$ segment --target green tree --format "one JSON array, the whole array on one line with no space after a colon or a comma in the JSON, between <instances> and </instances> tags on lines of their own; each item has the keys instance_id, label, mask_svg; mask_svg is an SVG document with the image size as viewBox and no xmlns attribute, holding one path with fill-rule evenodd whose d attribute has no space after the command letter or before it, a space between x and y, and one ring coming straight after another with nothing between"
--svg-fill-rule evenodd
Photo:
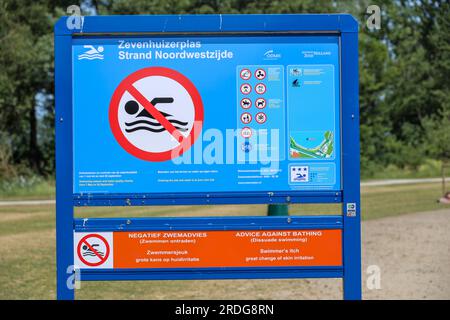
<instances>
[{"instance_id":1,"label":"green tree","mask_svg":"<svg viewBox=\"0 0 450 320\"><path fill-rule=\"evenodd\" d=\"M442 114L448 107L448 100L449 84L447 79L449 70L449 51L450 33L448 17L450 13L448 1L423 0L414 2L408 1L393 2L388 8L390 21L387 25L387 32L392 62L390 76L386 90L386 100L390 108L388 116L392 121L393 126L392 131L399 143L396 150L398 165L415 167L424 160L424 155L427 150L426 142L427 130L431 130L429 125L424 126L424 121Z\"/></svg>"},{"instance_id":2,"label":"green tree","mask_svg":"<svg viewBox=\"0 0 450 320\"><path fill-rule=\"evenodd\" d=\"M53 160L46 156L49 150L45 148L53 148L52 137L49 144L41 144L38 127L40 118L53 117L53 104L46 103L47 109L42 111L37 109L41 101L51 99L53 91L53 25L55 21L54 10L55 5L65 6L70 1L26 1L0 0L0 23L2 27L0 33L0 67L2 71L0 75L0 130L1 144L12 151L12 160L16 163L27 167L33 171L41 174L50 173L53 169Z\"/></svg>"}]
</instances>

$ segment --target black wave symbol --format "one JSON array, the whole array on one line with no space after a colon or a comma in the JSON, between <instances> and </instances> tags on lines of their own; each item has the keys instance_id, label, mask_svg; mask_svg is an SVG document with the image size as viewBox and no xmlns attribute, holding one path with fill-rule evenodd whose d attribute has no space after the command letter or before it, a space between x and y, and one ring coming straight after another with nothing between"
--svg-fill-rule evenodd
<instances>
[{"instance_id":1,"label":"black wave symbol","mask_svg":"<svg viewBox=\"0 0 450 320\"><path fill-rule=\"evenodd\" d=\"M140 120L132 122L126 123L124 124L127 126L132 126L138 124L147 124L153 126L162 126L161 124L157 122L153 122L144 120ZM171 123L174 123L182 126L186 126L188 123L189 122L184 122L177 120L173 119L169 120L169 119L167 120Z\"/></svg>"},{"instance_id":2,"label":"black wave symbol","mask_svg":"<svg viewBox=\"0 0 450 320\"><path fill-rule=\"evenodd\" d=\"M97 256L94 252L88 251L85 252L81 255L86 256ZM100 251L96 251L98 254L99 255L103 257L104 255L104 253Z\"/></svg>"},{"instance_id":3,"label":"black wave symbol","mask_svg":"<svg viewBox=\"0 0 450 320\"><path fill-rule=\"evenodd\" d=\"M167 130L163 127L164 128L155 129L147 127L143 127L143 126L141 127L137 127L130 129L125 129L126 132L129 133L140 130L145 130L157 133L162 132ZM189 129L185 128L176 126L173 126L177 129L181 131L186 131Z\"/></svg>"},{"instance_id":4,"label":"black wave symbol","mask_svg":"<svg viewBox=\"0 0 450 320\"><path fill-rule=\"evenodd\" d=\"M154 122L149 120L137 120L130 122L125 122L126 127L125 132L129 133L134 132L140 130L145 130L156 133L166 131L166 129L163 125L158 122ZM162 115L172 124L173 124L176 129L184 132L189 130L185 127L189 123L174 119L168 119L173 116L167 113L161 112ZM148 118L152 120L156 119L151 115L144 109L145 112L141 112L136 118L144 117ZM138 125L136 128L132 126Z\"/></svg>"}]
</instances>

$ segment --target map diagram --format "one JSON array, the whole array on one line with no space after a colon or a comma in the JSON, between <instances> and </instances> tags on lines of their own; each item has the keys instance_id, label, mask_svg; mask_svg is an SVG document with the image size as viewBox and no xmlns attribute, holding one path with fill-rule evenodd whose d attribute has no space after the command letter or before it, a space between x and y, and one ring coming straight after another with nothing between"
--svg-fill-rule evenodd
<instances>
[{"instance_id":1,"label":"map diagram","mask_svg":"<svg viewBox=\"0 0 450 320\"><path fill-rule=\"evenodd\" d=\"M333 157L334 143L334 137L333 132L328 130L324 132L291 132L290 137L290 157L295 159L300 158L306 158L325 159Z\"/></svg>"}]
</instances>

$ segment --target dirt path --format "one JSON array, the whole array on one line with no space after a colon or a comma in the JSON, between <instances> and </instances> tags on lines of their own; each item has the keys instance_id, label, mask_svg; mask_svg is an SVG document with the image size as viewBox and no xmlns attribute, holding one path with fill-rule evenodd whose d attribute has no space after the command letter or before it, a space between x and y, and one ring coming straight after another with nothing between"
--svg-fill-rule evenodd
<instances>
[{"instance_id":1,"label":"dirt path","mask_svg":"<svg viewBox=\"0 0 450 320\"><path fill-rule=\"evenodd\" d=\"M450 299L450 209L436 211L404 215L363 222L362 230L363 238L363 299ZM340 299L340 281L329 279L323 279L318 281L308 280L307 286L308 288L302 298L325 299ZM366 270L369 265L378 265L381 272L381 288L377 290L368 290L366 284L367 275Z\"/></svg>"},{"instance_id":2,"label":"dirt path","mask_svg":"<svg viewBox=\"0 0 450 320\"><path fill-rule=\"evenodd\" d=\"M366 290L363 296L367 299L450 299L450 209L406 215L364 222L363 227L363 255L364 271L368 265L377 264L381 269L381 290Z\"/></svg>"},{"instance_id":3,"label":"dirt path","mask_svg":"<svg viewBox=\"0 0 450 320\"><path fill-rule=\"evenodd\" d=\"M369 181L365 181L361 182L361 187L380 186L402 185L409 184L433 183L438 183L442 182L442 178L418 178L416 179L386 179ZM450 179L446 178L446 182L450 181L448 180Z\"/></svg>"}]
</instances>

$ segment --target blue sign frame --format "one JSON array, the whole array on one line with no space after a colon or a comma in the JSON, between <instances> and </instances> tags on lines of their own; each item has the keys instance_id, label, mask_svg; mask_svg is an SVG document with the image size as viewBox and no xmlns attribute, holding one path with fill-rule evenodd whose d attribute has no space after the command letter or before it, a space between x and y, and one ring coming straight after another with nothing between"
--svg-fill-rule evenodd
<instances>
[{"instance_id":1,"label":"blue sign frame","mask_svg":"<svg viewBox=\"0 0 450 320\"><path fill-rule=\"evenodd\" d=\"M73 275L73 232L95 231L176 230L239 230L319 228L326 229L341 229L343 236L342 248L343 254L343 267L305 267L173 269L107 270L81 270L81 280L136 280L159 279L205 279L334 277L343 279L344 299L361 299L360 192L359 155L358 25L353 17L345 14L323 15L226 15L94 16L84 17L81 29L67 29L67 17L62 18L55 24L55 90L56 112L55 118L56 150L57 295L58 299L75 299L74 290L67 286L68 278ZM329 34L338 35L340 40L341 114L341 161L342 189L338 191L302 191L280 192L227 193L127 194L73 194L73 160L72 47L73 39L82 36L102 36L127 34L140 35L197 35L201 34L228 35L258 34L267 35L292 34ZM342 203L342 215L330 216L300 217L178 218L126 219L74 219L74 206L113 206L231 204L243 204L298 203Z\"/></svg>"}]
</instances>

